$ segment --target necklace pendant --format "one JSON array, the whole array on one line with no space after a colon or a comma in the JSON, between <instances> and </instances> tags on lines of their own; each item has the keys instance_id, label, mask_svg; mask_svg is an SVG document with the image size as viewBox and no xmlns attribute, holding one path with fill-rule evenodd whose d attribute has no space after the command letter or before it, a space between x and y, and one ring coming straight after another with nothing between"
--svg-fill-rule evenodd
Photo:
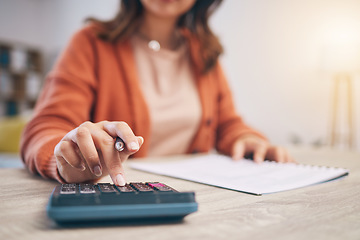
<instances>
[{"instance_id":1,"label":"necklace pendant","mask_svg":"<svg viewBox=\"0 0 360 240\"><path fill-rule=\"evenodd\" d=\"M156 52L157 52L159 51L161 47L160 48L160 44L159 42L155 40L152 40L148 42L148 47L152 50Z\"/></svg>"}]
</instances>

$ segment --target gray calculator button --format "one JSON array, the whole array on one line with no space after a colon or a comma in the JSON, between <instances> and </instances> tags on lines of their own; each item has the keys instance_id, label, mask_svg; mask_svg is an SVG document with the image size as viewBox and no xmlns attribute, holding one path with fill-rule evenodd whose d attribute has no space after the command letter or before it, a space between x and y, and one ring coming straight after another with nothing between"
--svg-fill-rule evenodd
<instances>
[{"instance_id":1,"label":"gray calculator button","mask_svg":"<svg viewBox=\"0 0 360 240\"><path fill-rule=\"evenodd\" d=\"M60 193L61 194L76 194L76 190L75 187L73 188L61 188Z\"/></svg>"},{"instance_id":2,"label":"gray calculator button","mask_svg":"<svg viewBox=\"0 0 360 240\"><path fill-rule=\"evenodd\" d=\"M81 184L80 187L80 193L83 194L91 194L96 193L94 186L91 184Z\"/></svg>"},{"instance_id":3,"label":"gray calculator button","mask_svg":"<svg viewBox=\"0 0 360 240\"><path fill-rule=\"evenodd\" d=\"M152 192L154 191L153 188L152 188L149 186L143 183L131 183L131 186L135 188L140 192Z\"/></svg>"},{"instance_id":4,"label":"gray calculator button","mask_svg":"<svg viewBox=\"0 0 360 240\"><path fill-rule=\"evenodd\" d=\"M109 184L103 184L99 183L98 185L99 187L101 192L104 193L112 193L117 192L113 185Z\"/></svg>"},{"instance_id":5,"label":"gray calculator button","mask_svg":"<svg viewBox=\"0 0 360 240\"><path fill-rule=\"evenodd\" d=\"M152 188L162 192L175 192L175 190L168 186L162 183L156 182L150 182L146 184L151 187L152 187Z\"/></svg>"},{"instance_id":6,"label":"gray calculator button","mask_svg":"<svg viewBox=\"0 0 360 240\"><path fill-rule=\"evenodd\" d=\"M63 184L61 185L60 194L76 194L76 184Z\"/></svg>"},{"instance_id":7,"label":"gray calculator button","mask_svg":"<svg viewBox=\"0 0 360 240\"><path fill-rule=\"evenodd\" d=\"M126 184L125 186L117 186L117 188L118 188L120 192L124 193L131 192L136 192L130 185Z\"/></svg>"}]
</instances>

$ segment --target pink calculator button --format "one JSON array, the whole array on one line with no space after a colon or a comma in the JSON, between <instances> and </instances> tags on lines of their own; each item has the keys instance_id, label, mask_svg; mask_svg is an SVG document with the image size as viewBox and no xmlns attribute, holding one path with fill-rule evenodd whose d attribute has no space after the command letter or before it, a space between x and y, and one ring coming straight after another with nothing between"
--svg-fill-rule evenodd
<instances>
[{"instance_id":1,"label":"pink calculator button","mask_svg":"<svg viewBox=\"0 0 360 240\"><path fill-rule=\"evenodd\" d=\"M149 186L154 187L152 188L157 187L165 187L165 185L161 183L149 183Z\"/></svg>"}]
</instances>

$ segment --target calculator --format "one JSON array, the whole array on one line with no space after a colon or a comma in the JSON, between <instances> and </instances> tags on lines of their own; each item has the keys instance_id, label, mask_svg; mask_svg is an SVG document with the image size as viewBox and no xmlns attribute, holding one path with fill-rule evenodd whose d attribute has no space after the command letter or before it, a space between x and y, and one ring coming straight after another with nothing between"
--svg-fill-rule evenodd
<instances>
[{"instance_id":1,"label":"calculator","mask_svg":"<svg viewBox=\"0 0 360 240\"><path fill-rule=\"evenodd\" d=\"M108 183L88 184L63 184L55 187L50 197L47 207L47 215L52 219L59 223L72 223L76 222L126 220L151 219L159 218L164 219L176 219L180 220L189 214L197 211L198 205L196 201L194 192L179 192L164 183L156 182L135 182L120 186Z\"/></svg>"}]
</instances>

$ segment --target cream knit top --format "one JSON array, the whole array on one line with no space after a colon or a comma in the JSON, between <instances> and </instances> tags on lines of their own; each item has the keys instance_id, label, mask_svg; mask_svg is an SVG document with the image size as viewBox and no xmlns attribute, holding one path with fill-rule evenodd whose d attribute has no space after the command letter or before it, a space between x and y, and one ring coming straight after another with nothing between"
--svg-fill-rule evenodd
<instances>
[{"instance_id":1,"label":"cream knit top","mask_svg":"<svg viewBox=\"0 0 360 240\"><path fill-rule=\"evenodd\" d=\"M195 80L190 63L190 58L187 45L183 44L174 50L162 49L156 52L148 47L148 42L135 34L131 40L134 52L137 70L141 87L146 101L148 105L151 122L151 130L150 139L145 139L145 141L150 141L150 146L148 156L154 156L180 154L185 154L189 146L198 129L201 117L201 105L196 86Z\"/></svg>"}]
</instances>

